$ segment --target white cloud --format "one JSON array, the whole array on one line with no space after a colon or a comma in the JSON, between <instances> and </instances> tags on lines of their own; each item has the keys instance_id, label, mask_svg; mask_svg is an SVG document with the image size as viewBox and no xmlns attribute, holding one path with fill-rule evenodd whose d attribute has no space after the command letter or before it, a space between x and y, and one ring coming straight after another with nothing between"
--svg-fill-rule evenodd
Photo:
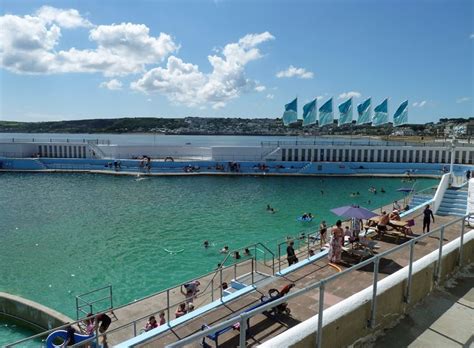
<instances>
[{"instance_id":1,"label":"white cloud","mask_svg":"<svg viewBox=\"0 0 474 348\"><path fill-rule=\"evenodd\" d=\"M92 23L82 17L78 11L74 9L60 9L49 6L42 6L36 13L37 17L43 20L48 24L55 23L59 26L65 28L88 27L93 26Z\"/></svg>"},{"instance_id":2,"label":"white cloud","mask_svg":"<svg viewBox=\"0 0 474 348\"><path fill-rule=\"evenodd\" d=\"M469 101L471 98L469 97L461 97L457 99L456 102L457 103L461 103Z\"/></svg>"},{"instance_id":3,"label":"white cloud","mask_svg":"<svg viewBox=\"0 0 474 348\"><path fill-rule=\"evenodd\" d=\"M262 92L266 90L266 87L262 85L259 85L255 87L255 91L260 92Z\"/></svg>"},{"instance_id":4,"label":"white cloud","mask_svg":"<svg viewBox=\"0 0 474 348\"><path fill-rule=\"evenodd\" d=\"M112 79L112 80L104 82L103 81L100 85L101 88L106 88L110 90L118 90L122 89L122 82L116 79Z\"/></svg>"},{"instance_id":5,"label":"white cloud","mask_svg":"<svg viewBox=\"0 0 474 348\"><path fill-rule=\"evenodd\" d=\"M338 99L355 98L360 98L362 94L356 91L348 91L350 92L345 92L339 95L338 98Z\"/></svg>"},{"instance_id":6,"label":"white cloud","mask_svg":"<svg viewBox=\"0 0 474 348\"><path fill-rule=\"evenodd\" d=\"M284 70L281 71L276 74L276 77L281 78L288 78L295 77L303 79L310 79L314 76L313 72L307 71L303 68L297 68L292 65L290 65L288 69Z\"/></svg>"},{"instance_id":7,"label":"white cloud","mask_svg":"<svg viewBox=\"0 0 474 348\"><path fill-rule=\"evenodd\" d=\"M470 35L470 39L474 39L474 33Z\"/></svg>"},{"instance_id":8,"label":"white cloud","mask_svg":"<svg viewBox=\"0 0 474 348\"><path fill-rule=\"evenodd\" d=\"M423 107L428 103L426 102L428 101L424 100L419 102L415 102L411 105L414 107L419 107L419 108Z\"/></svg>"},{"instance_id":9,"label":"white cloud","mask_svg":"<svg viewBox=\"0 0 474 348\"><path fill-rule=\"evenodd\" d=\"M274 95L272 94L267 94L266 97L268 99L274 99Z\"/></svg>"},{"instance_id":10,"label":"white cloud","mask_svg":"<svg viewBox=\"0 0 474 348\"><path fill-rule=\"evenodd\" d=\"M93 49L80 50L73 48L57 51L56 47L61 36L61 28L90 27L90 22L82 18L77 10L70 9L66 10L46 6L39 9L34 16L27 15L22 17L13 15L0 16L0 65L6 69L16 73L39 74L47 74L81 72L98 72L108 76L123 75L145 71L146 65L159 63L179 47L168 34L160 33L158 37L149 36L149 27L142 24L125 23L108 25L100 25L91 29L89 33L89 40L98 46Z\"/></svg>"},{"instance_id":11,"label":"white cloud","mask_svg":"<svg viewBox=\"0 0 474 348\"><path fill-rule=\"evenodd\" d=\"M201 106L208 103L214 108L223 108L229 100L236 98L245 92L254 90L259 88L256 82L247 78L244 69L246 64L262 57L260 51L256 46L264 42L275 39L269 32L259 34L250 34L243 37L236 43L227 44L222 51L222 56L212 55L208 56L208 60L213 68L211 73L205 74L200 71L198 66L184 61L174 56L168 58L166 67L157 67L147 72L139 79L131 84L131 88L146 93L156 92L166 95L169 100L192 107Z\"/></svg>"}]
</instances>

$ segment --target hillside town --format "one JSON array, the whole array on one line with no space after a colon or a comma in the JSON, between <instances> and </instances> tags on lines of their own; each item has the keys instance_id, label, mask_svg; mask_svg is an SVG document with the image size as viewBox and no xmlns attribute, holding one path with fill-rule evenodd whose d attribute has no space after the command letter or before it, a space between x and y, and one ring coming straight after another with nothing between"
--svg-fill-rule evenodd
<instances>
[{"instance_id":1,"label":"hillside town","mask_svg":"<svg viewBox=\"0 0 474 348\"><path fill-rule=\"evenodd\" d=\"M106 119L94 119L67 121L45 122L22 122L0 121L0 132L47 133L149 133L169 135L277 135L281 136L345 135L390 136L423 136L440 138L455 135L459 138L470 138L474 133L474 118L441 118L437 123L417 124L409 124L399 127L395 127L390 123L375 127L369 124L363 125L358 125L354 122L339 127L336 120L333 124L322 127L315 125L303 127L300 121L289 126L284 126L281 118L222 118L186 117L184 118L128 118Z\"/></svg>"}]
</instances>

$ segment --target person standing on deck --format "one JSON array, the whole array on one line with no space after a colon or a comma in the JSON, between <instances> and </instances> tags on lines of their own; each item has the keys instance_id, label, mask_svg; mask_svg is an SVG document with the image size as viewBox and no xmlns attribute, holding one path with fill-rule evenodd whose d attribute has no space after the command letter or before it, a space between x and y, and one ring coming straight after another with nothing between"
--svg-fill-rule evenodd
<instances>
[{"instance_id":1,"label":"person standing on deck","mask_svg":"<svg viewBox=\"0 0 474 348\"><path fill-rule=\"evenodd\" d=\"M344 239L344 232L341 227L342 223L341 220L338 220L333 228L332 227L330 245L328 255L329 261L333 263L340 263L341 261L342 248Z\"/></svg>"},{"instance_id":2,"label":"person standing on deck","mask_svg":"<svg viewBox=\"0 0 474 348\"><path fill-rule=\"evenodd\" d=\"M430 205L426 205L426 206L423 212L424 217L423 218L423 233L425 233L425 230L426 228L426 232L430 232L430 223L432 218L433 223L435 222L433 213L431 209L430 210Z\"/></svg>"},{"instance_id":3,"label":"person standing on deck","mask_svg":"<svg viewBox=\"0 0 474 348\"><path fill-rule=\"evenodd\" d=\"M295 242L291 241L288 246L287 249L287 259L289 266L298 262L298 258L296 256L294 248L294 243Z\"/></svg>"}]
</instances>

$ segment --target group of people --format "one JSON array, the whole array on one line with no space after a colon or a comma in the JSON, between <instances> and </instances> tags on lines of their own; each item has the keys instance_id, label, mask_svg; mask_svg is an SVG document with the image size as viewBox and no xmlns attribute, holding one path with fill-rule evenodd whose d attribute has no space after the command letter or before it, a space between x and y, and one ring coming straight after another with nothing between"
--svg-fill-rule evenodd
<instances>
[{"instance_id":1,"label":"group of people","mask_svg":"<svg viewBox=\"0 0 474 348\"><path fill-rule=\"evenodd\" d=\"M94 317L93 313L89 313L84 321L85 325L85 333L89 336L93 336L97 331L101 334L105 333L109 327L112 321L110 317L106 314L102 313ZM74 335L78 332L70 325L66 327L66 338L60 347L64 347L71 346L77 343ZM101 347L108 348L107 338L104 334L101 338Z\"/></svg>"},{"instance_id":2,"label":"group of people","mask_svg":"<svg viewBox=\"0 0 474 348\"><path fill-rule=\"evenodd\" d=\"M145 332L149 331L160 326L166 324L165 313L166 312L162 311L159 314L159 321L156 320L155 316L150 316L143 330Z\"/></svg>"}]
</instances>

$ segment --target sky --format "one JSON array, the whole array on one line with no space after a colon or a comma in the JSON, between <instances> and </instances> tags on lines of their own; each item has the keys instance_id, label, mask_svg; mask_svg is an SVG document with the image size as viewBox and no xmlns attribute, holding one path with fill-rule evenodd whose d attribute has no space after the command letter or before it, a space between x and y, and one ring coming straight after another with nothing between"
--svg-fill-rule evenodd
<instances>
[{"instance_id":1,"label":"sky","mask_svg":"<svg viewBox=\"0 0 474 348\"><path fill-rule=\"evenodd\" d=\"M409 99L409 123L435 122L442 117L474 117L474 2L470 0L342 0L213 1L91 0L60 1L0 0L0 120L23 121L39 121L127 117L281 117L286 104L297 96L300 115L303 104L317 98L319 106L333 96L335 106L352 96L356 105L371 96L374 106L389 97L389 113L391 117L399 104Z\"/></svg>"}]
</instances>

